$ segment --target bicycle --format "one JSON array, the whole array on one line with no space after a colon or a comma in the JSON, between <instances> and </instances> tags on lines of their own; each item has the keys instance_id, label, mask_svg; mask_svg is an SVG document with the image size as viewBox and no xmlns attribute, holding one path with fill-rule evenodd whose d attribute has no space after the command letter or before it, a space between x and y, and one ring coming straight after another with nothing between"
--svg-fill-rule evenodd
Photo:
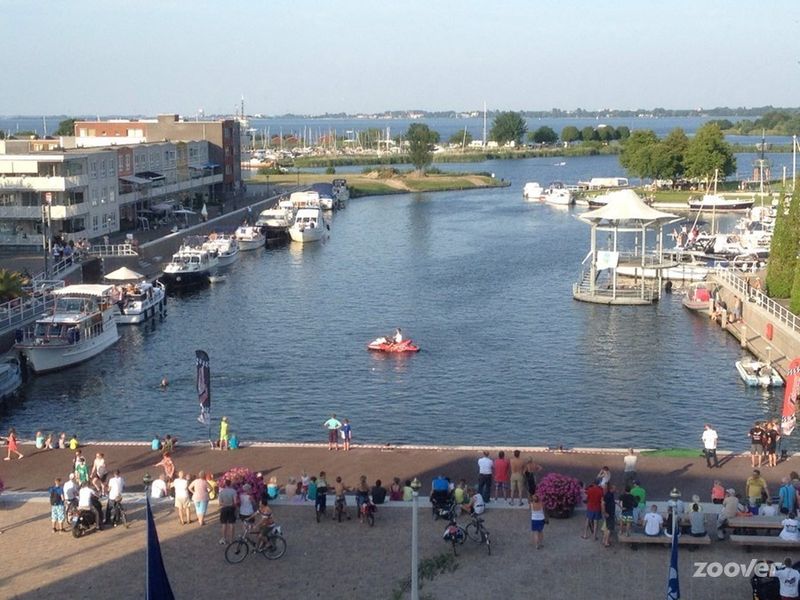
<instances>
[{"instance_id":1,"label":"bicycle","mask_svg":"<svg viewBox=\"0 0 800 600\"><path fill-rule=\"evenodd\" d=\"M488 553L491 556L491 547L490 532L484 527L484 519L477 515L471 515L472 521L466 525L465 530L466 533L469 538L478 543L486 544Z\"/></svg>"},{"instance_id":2,"label":"bicycle","mask_svg":"<svg viewBox=\"0 0 800 600\"><path fill-rule=\"evenodd\" d=\"M280 526L273 526L267 536L267 543L262 547L258 547L261 543L258 539L258 532L253 532L253 521L245 521L244 529L241 535L232 541L225 549L225 558L228 563L235 564L242 562L250 553L261 553L267 560L277 560L285 554L288 545L282 535L282 530Z\"/></svg>"},{"instance_id":3,"label":"bicycle","mask_svg":"<svg viewBox=\"0 0 800 600\"><path fill-rule=\"evenodd\" d=\"M127 529L130 525L128 522L126 513L122 504L121 500L112 500L112 507L110 513L110 523L116 528L120 523Z\"/></svg>"},{"instance_id":4,"label":"bicycle","mask_svg":"<svg viewBox=\"0 0 800 600\"><path fill-rule=\"evenodd\" d=\"M458 556L457 551L457 545L463 545L466 538L466 533L464 529L456 523L455 519L451 519L446 527L442 538L450 542L455 556Z\"/></svg>"},{"instance_id":5,"label":"bicycle","mask_svg":"<svg viewBox=\"0 0 800 600\"><path fill-rule=\"evenodd\" d=\"M370 501L366 501L361 503L360 509L360 513L362 517L370 526L374 526L375 520L375 513L377 509L376 505Z\"/></svg>"},{"instance_id":6,"label":"bicycle","mask_svg":"<svg viewBox=\"0 0 800 600\"><path fill-rule=\"evenodd\" d=\"M350 516L346 509L346 502L344 496L337 496L335 500L335 516L339 523L344 515L350 521Z\"/></svg>"}]
</instances>

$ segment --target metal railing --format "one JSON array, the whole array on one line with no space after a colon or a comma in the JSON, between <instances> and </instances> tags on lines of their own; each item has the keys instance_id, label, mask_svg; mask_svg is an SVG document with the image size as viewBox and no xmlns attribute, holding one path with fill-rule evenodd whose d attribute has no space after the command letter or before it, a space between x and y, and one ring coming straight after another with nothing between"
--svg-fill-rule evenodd
<instances>
[{"instance_id":1,"label":"metal railing","mask_svg":"<svg viewBox=\"0 0 800 600\"><path fill-rule=\"evenodd\" d=\"M134 249L133 245L129 243L124 244L92 245L89 250L89 254L93 256L103 257L110 256L138 256L138 252Z\"/></svg>"},{"instance_id":2,"label":"metal railing","mask_svg":"<svg viewBox=\"0 0 800 600\"><path fill-rule=\"evenodd\" d=\"M591 271L583 270L579 282L573 284L573 294L577 294L592 295L607 298L641 298L652 301L660 296L658 287L647 282L645 282L643 290L641 284L634 286L627 286L617 285L616 290L611 287L610 281L598 285L597 282L592 286L591 277Z\"/></svg>"},{"instance_id":3,"label":"metal railing","mask_svg":"<svg viewBox=\"0 0 800 600\"><path fill-rule=\"evenodd\" d=\"M732 287L737 294L744 298L753 298L758 305L783 325L795 332L800 332L800 318L786 308L767 296L764 292L751 286L748 286L747 279L741 277L728 268L720 268L716 269L716 275L721 280Z\"/></svg>"},{"instance_id":4,"label":"metal railing","mask_svg":"<svg viewBox=\"0 0 800 600\"><path fill-rule=\"evenodd\" d=\"M55 296L50 293L53 289L64 287L64 282L60 280L47 280L39 281L34 285L26 288L27 297L14 299L0 305L0 332L4 333L11 329L24 326L30 321L45 313L54 306Z\"/></svg>"}]
</instances>

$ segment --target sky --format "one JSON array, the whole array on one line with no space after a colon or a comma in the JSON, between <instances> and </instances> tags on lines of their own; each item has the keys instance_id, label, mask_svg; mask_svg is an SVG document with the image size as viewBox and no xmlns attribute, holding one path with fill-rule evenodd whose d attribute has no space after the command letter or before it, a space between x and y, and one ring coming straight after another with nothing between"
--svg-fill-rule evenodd
<instances>
[{"instance_id":1,"label":"sky","mask_svg":"<svg viewBox=\"0 0 800 600\"><path fill-rule=\"evenodd\" d=\"M505 110L680 108L800 105L800 0L683 0L402 0L381 2L373 0L113 0L0 0L0 56L4 56L0 92L0 115L154 115L162 112L232 114L244 95L247 114L377 113L387 110L479 110L485 101L490 109Z\"/></svg>"}]
</instances>

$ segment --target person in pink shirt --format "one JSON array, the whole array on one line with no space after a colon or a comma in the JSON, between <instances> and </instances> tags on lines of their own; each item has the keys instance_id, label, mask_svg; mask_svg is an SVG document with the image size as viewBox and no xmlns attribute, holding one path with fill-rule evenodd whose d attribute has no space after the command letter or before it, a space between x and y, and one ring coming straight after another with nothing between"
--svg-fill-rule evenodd
<instances>
[{"instance_id":1,"label":"person in pink shirt","mask_svg":"<svg viewBox=\"0 0 800 600\"><path fill-rule=\"evenodd\" d=\"M510 482L510 461L505 456L504 451L499 451L498 458L493 461L493 476L495 483L495 498L498 502L503 490L504 496L507 501L512 502L509 498Z\"/></svg>"},{"instance_id":2,"label":"person in pink shirt","mask_svg":"<svg viewBox=\"0 0 800 600\"><path fill-rule=\"evenodd\" d=\"M204 471L200 471L197 478L189 484L188 489L191 493L199 523L202 527L205 523L205 517L207 510L209 499L209 488Z\"/></svg>"}]
</instances>

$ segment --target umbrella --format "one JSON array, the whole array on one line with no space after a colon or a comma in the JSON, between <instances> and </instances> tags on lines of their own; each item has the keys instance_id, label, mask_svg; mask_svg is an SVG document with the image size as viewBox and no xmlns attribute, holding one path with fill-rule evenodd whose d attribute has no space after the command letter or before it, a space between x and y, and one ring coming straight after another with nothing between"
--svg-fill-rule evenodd
<instances>
[{"instance_id":1,"label":"umbrella","mask_svg":"<svg viewBox=\"0 0 800 600\"><path fill-rule=\"evenodd\" d=\"M205 203L204 202L200 213L203 217L208 217L208 211Z\"/></svg>"},{"instance_id":2,"label":"umbrella","mask_svg":"<svg viewBox=\"0 0 800 600\"><path fill-rule=\"evenodd\" d=\"M145 277L143 275L132 270L126 267L122 267L106 275L105 279L113 281L130 281L143 279Z\"/></svg>"}]
</instances>

